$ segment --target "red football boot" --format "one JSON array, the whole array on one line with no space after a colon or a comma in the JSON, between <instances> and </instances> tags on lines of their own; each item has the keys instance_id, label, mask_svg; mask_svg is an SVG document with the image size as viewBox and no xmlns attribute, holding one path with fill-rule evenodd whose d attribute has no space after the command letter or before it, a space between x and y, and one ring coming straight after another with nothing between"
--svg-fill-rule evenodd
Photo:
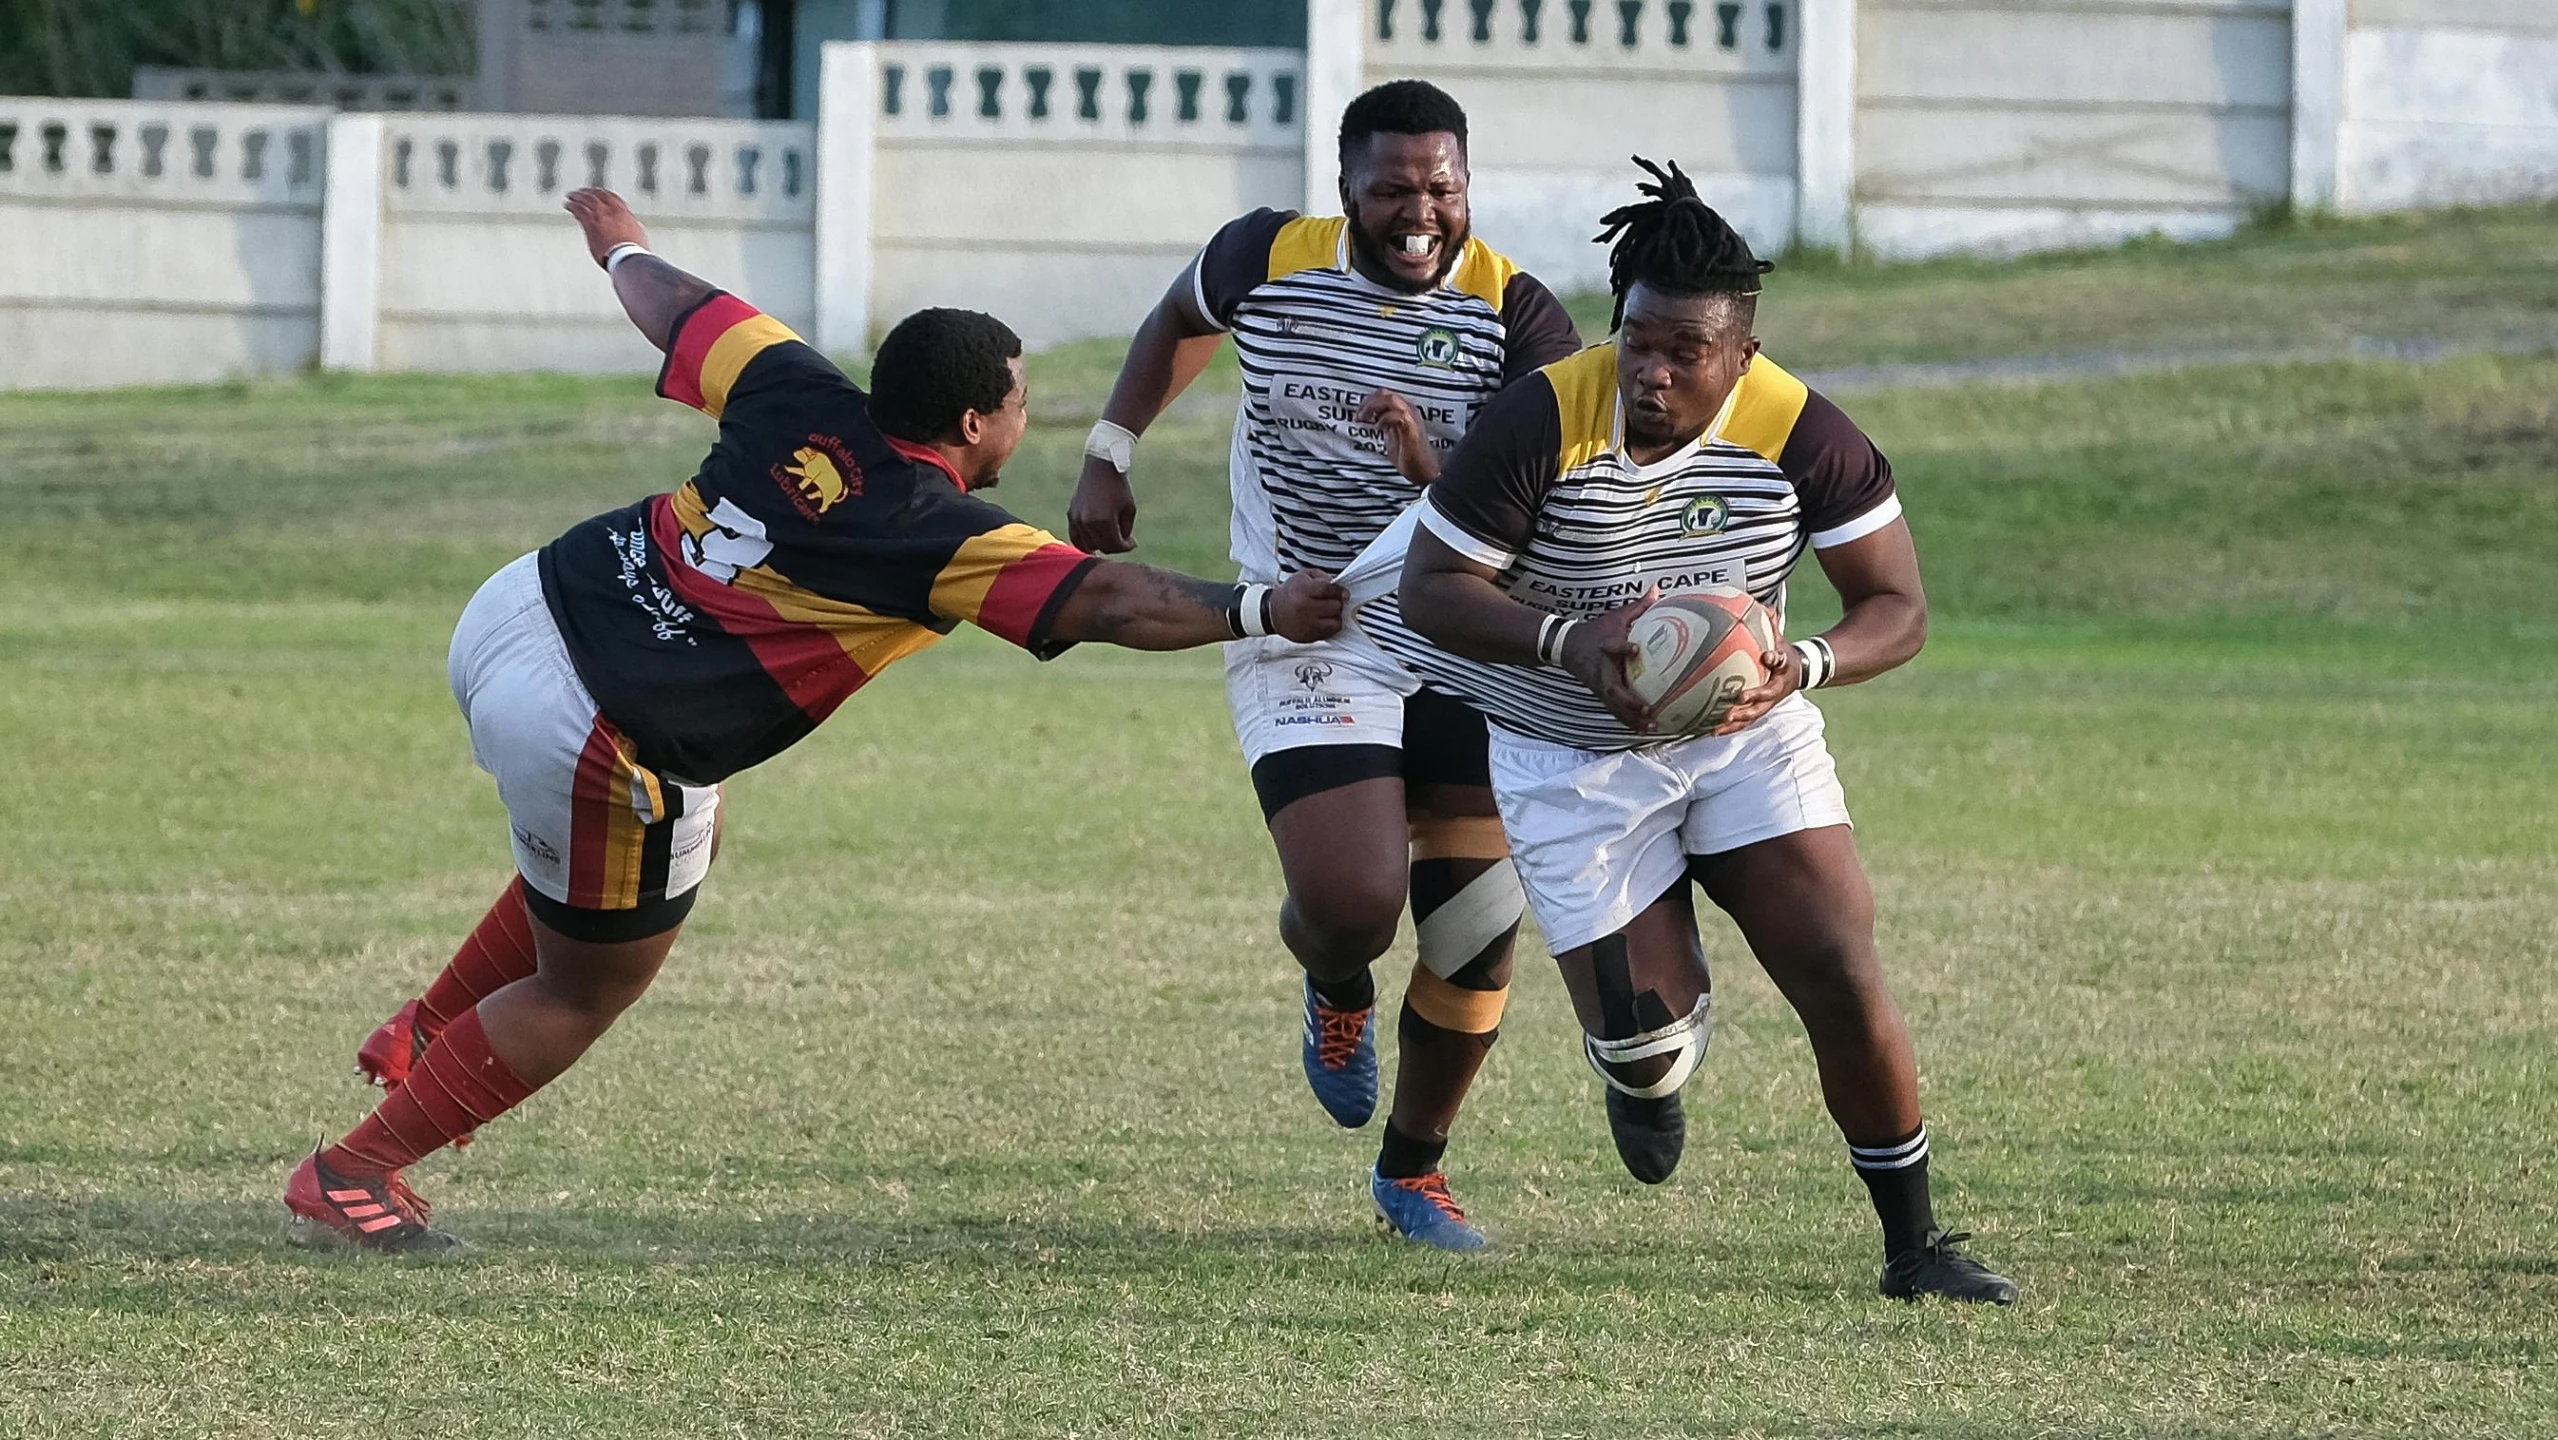
<instances>
[{"instance_id":1,"label":"red football boot","mask_svg":"<svg viewBox=\"0 0 2558 1440\"><path fill-rule=\"evenodd\" d=\"M458 1249L460 1242L452 1235L430 1228L431 1207L396 1173L370 1177L342 1176L324 1165L316 1152L301 1163L289 1179L284 1199L290 1218L287 1238L298 1245L350 1247L399 1254L442 1254Z\"/></svg>"}]
</instances>

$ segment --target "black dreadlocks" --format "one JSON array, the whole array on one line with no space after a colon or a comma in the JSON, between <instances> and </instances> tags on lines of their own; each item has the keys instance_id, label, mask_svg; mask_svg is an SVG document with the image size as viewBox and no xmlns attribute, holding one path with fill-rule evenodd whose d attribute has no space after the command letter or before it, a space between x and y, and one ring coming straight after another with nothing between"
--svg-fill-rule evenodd
<instances>
[{"instance_id":1,"label":"black dreadlocks","mask_svg":"<svg viewBox=\"0 0 2558 1440\"><path fill-rule=\"evenodd\" d=\"M1611 332L1622 326L1626 296L1635 283L1675 295L1734 295L1745 323L1753 314L1762 276L1774 268L1773 263L1756 258L1745 240L1714 210L1701 199L1693 183L1673 160L1665 169L1637 155L1632 160L1655 179L1636 188L1649 199L1618 208L1602 217L1603 229L1593 243L1611 243L1609 277L1614 303Z\"/></svg>"}]
</instances>

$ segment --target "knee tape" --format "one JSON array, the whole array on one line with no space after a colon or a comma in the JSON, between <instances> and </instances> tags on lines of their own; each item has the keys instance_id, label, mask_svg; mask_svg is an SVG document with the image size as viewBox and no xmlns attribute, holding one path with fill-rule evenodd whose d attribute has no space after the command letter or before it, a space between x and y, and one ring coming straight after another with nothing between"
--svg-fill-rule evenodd
<instances>
[{"instance_id":1,"label":"knee tape","mask_svg":"<svg viewBox=\"0 0 2558 1440\"><path fill-rule=\"evenodd\" d=\"M1712 1027L1712 994L1701 995L1687 1018L1619 1040L1607 1040L1585 1034L1585 1058L1610 1087L1637 1099L1657 1099L1677 1092L1690 1078L1707 1051ZM1608 1067L1638 1062L1665 1055L1673 1056L1670 1067L1658 1080L1641 1087L1622 1082Z\"/></svg>"},{"instance_id":2,"label":"knee tape","mask_svg":"<svg viewBox=\"0 0 2558 1440\"><path fill-rule=\"evenodd\" d=\"M1415 861L1457 859L1505 860L1510 851L1498 817L1489 815L1444 815L1421 812L1411 818L1411 858Z\"/></svg>"},{"instance_id":3,"label":"knee tape","mask_svg":"<svg viewBox=\"0 0 2558 1440\"><path fill-rule=\"evenodd\" d=\"M1488 1035L1498 1029L1507 1004L1508 986L1489 991L1471 990L1454 984L1430 970L1426 965L1416 963L1403 999L1418 1017L1441 1029L1468 1035Z\"/></svg>"},{"instance_id":4,"label":"knee tape","mask_svg":"<svg viewBox=\"0 0 2558 1440\"><path fill-rule=\"evenodd\" d=\"M1524 915L1525 897L1515 866L1504 856L1417 923L1420 966L1441 979L1454 975L1513 929Z\"/></svg>"}]
</instances>

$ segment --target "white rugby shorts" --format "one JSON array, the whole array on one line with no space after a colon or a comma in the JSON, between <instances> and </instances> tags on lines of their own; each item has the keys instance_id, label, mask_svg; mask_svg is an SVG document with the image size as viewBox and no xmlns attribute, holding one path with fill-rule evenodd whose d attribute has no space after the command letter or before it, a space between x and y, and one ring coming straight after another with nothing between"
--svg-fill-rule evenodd
<instances>
[{"instance_id":1,"label":"white rugby shorts","mask_svg":"<svg viewBox=\"0 0 2558 1440\"><path fill-rule=\"evenodd\" d=\"M1492 729L1490 767L1498 808L1517 869L1550 951L1558 955L1620 931L1655 900L1683 881L1690 856L1712 855L1803 830L1851 823L1818 708L1798 692L1741 733L1726 737L1700 736L1629 750L1594 753Z\"/></svg>"},{"instance_id":2,"label":"white rugby shorts","mask_svg":"<svg viewBox=\"0 0 2558 1440\"><path fill-rule=\"evenodd\" d=\"M1405 697L1419 687L1416 680L1383 658L1330 641L1302 645L1274 635L1227 642L1224 654L1230 709L1248 766L1275 752L1320 745L1377 745L1402 748Z\"/></svg>"},{"instance_id":3,"label":"white rugby shorts","mask_svg":"<svg viewBox=\"0 0 2558 1440\"><path fill-rule=\"evenodd\" d=\"M476 592L456 626L447 663L453 695L468 721L474 758L495 780L508 817L516 863L527 884L562 904L595 910L629 910L686 894L700 884L710 865L719 796L717 788L680 785L636 764L633 743L603 716L577 675L542 594L536 555L527 554L498 571Z\"/></svg>"}]
</instances>

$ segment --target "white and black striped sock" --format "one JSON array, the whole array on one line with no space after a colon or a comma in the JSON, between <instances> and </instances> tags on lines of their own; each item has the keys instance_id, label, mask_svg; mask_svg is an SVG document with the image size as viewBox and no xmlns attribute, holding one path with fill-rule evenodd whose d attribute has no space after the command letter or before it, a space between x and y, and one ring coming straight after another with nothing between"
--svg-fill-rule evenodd
<instances>
[{"instance_id":1,"label":"white and black striped sock","mask_svg":"<svg viewBox=\"0 0 2558 1440\"><path fill-rule=\"evenodd\" d=\"M1935 1228L1928 1171L1929 1137L1923 1122L1913 1133L1890 1142L1868 1146L1849 1144L1851 1163L1867 1187L1883 1229L1887 1254L1920 1246Z\"/></svg>"}]
</instances>

